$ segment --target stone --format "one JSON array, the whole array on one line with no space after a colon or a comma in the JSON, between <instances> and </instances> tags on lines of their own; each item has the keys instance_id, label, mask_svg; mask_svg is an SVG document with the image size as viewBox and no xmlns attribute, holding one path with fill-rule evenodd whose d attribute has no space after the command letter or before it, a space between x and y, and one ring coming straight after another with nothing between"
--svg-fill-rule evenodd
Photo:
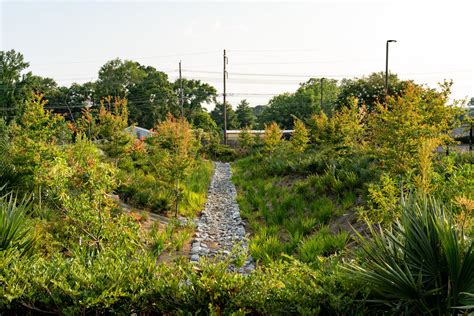
<instances>
[{"instance_id":1,"label":"stone","mask_svg":"<svg viewBox=\"0 0 474 316\"><path fill-rule=\"evenodd\" d=\"M190 252L190 260L194 262L199 260L200 256L208 256L212 257L229 255L234 247L238 246L246 254L248 245L245 235L245 229L240 214L240 210L236 200L237 192L231 180L232 174L228 163L215 162L215 171L209 187L207 201L201 214L199 219L195 220L197 226L197 230ZM253 259L250 257L238 272L247 274L254 269ZM230 266L229 269L238 270Z\"/></svg>"}]
</instances>

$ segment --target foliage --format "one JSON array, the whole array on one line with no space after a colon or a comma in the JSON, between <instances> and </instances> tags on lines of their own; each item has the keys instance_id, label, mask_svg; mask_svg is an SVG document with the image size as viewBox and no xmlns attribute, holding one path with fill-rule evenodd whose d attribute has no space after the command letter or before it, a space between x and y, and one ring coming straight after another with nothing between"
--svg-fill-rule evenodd
<instances>
[{"instance_id":1,"label":"foliage","mask_svg":"<svg viewBox=\"0 0 474 316\"><path fill-rule=\"evenodd\" d=\"M251 129L255 124L256 119L252 112L252 110L249 105L249 104L246 99L243 99L238 105L236 111L235 111L237 119L239 126L237 126L241 129L243 128L247 128Z\"/></svg>"},{"instance_id":2,"label":"foliage","mask_svg":"<svg viewBox=\"0 0 474 316\"><path fill-rule=\"evenodd\" d=\"M23 192L37 188L38 183L35 182L35 176L42 166L51 163L62 156L59 145L63 145L69 140L71 135L67 128L63 117L44 109L46 102L41 95L35 95L25 104L25 109L21 116L20 124L12 124L9 129L9 143L1 158L2 162L3 168L1 177L6 181L9 188Z\"/></svg>"},{"instance_id":3,"label":"foliage","mask_svg":"<svg viewBox=\"0 0 474 316\"><path fill-rule=\"evenodd\" d=\"M2 116L12 116L19 113L21 103L21 99L19 93L19 87L21 83L21 74L29 65L29 63L24 61L23 55L13 50L8 51L0 51L0 104Z\"/></svg>"},{"instance_id":4,"label":"foliage","mask_svg":"<svg viewBox=\"0 0 474 316\"><path fill-rule=\"evenodd\" d=\"M356 79L342 79L340 86L340 92L337 97L336 104L336 108L339 109L347 105L349 100L354 98L358 100L358 105L366 107L369 112L376 109L378 103L383 103L385 99L385 72L371 73L369 76ZM407 86L414 85L412 81L401 81L396 74L389 73L389 79L388 96L396 99L398 96L402 95Z\"/></svg>"},{"instance_id":5,"label":"foliage","mask_svg":"<svg viewBox=\"0 0 474 316\"><path fill-rule=\"evenodd\" d=\"M298 248L298 255L303 262L311 263L318 262L318 257L331 255L337 251L341 251L345 247L348 237L348 232L342 232L336 235L331 234L327 226L322 228L315 234L305 239L300 241Z\"/></svg>"},{"instance_id":6,"label":"foliage","mask_svg":"<svg viewBox=\"0 0 474 316\"><path fill-rule=\"evenodd\" d=\"M179 204L182 194L182 189L180 184L185 178L190 169L195 162L195 158L198 148L189 123L183 118L175 119L170 113L166 120L156 127L156 136L154 140L155 144L161 149L156 151L152 160L152 164L156 172L164 177L165 183L174 188L175 206L176 217L179 210Z\"/></svg>"},{"instance_id":7,"label":"foliage","mask_svg":"<svg viewBox=\"0 0 474 316\"><path fill-rule=\"evenodd\" d=\"M13 249L18 250L22 254L30 252L36 240L32 226L26 215L27 201L18 201L12 192L11 193L0 198L0 252L6 252Z\"/></svg>"},{"instance_id":8,"label":"foliage","mask_svg":"<svg viewBox=\"0 0 474 316\"><path fill-rule=\"evenodd\" d=\"M294 131L291 138L291 142L293 149L295 152L300 154L306 150L309 141L309 137L308 135L309 133L304 124L301 120L299 120L295 119L294 127Z\"/></svg>"},{"instance_id":9,"label":"foliage","mask_svg":"<svg viewBox=\"0 0 474 316\"><path fill-rule=\"evenodd\" d=\"M77 250L72 257L67 259L57 254L48 259L37 257L30 259L21 259L14 257L0 261L0 276L5 282L0 291L0 310L19 313L38 312L51 312L64 314L95 313L126 314L130 312L160 314L164 313L175 314L185 313L198 314L210 314L213 310L225 314L239 313L262 314L312 314L316 313L331 314L364 314L364 306L352 300L360 291L341 281L338 271L331 267L330 262L324 262L327 266L318 272L293 259L275 262L247 276L228 271L229 260L219 262L210 260L201 262L198 268L183 260L173 263L157 265L154 257L150 254L138 252L140 260L132 260L128 250L120 249L103 251L91 257L84 251Z\"/></svg>"},{"instance_id":10,"label":"foliage","mask_svg":"<svg viewBox=\"0 0 474 316\"><path fill-rule=\"evenodd\" d=\"M238 141L240 148L247 152L255 145L255 136L253 136L250 132L249 128L248 127L240 130Z\"/></svg>"},{"instance_id":11,"label":"foliage","mask_svg":"<svg viewBox=\"0 0 474 316\"><path fill-rule=\"evenodd\" d=\"M202 147L200 151L203 156L208 159L221 161L224 162L234 161L237 157L237 153L235 149L227 145L221 144L218 139L214 138L208 143Z\"/></svg>"},{"instance_id":12,"label":"foliage","mask_svg":"<svg viewBox=\"0 0 474 316\"><path fill-rule=\"evenodd\" d=\"M217 94L217 90L212 86L199 80L189 79L177 79L173 85L173 89L177 95L181 98L181 92L183 99L183 105L184 117L191 123L195 126L194 118L201 113L205 113L203 106L204 104L208 104L216 100Z\"/></svg>"},{"instance_id":13,"label":"foliage","mask_svg":"<svg viewBox=\"0 0 474 316\"><path fill-rule=\"evenodd\" d=\"M419 139L432 139L444 143L453 142L447 131L455 126L459 110L454 107L447 106L450 84L445 84L440 92L430 90L426 90L414 85L408 85L404 94L395 98L388 98L387 105L377 104L375 112L368 120L370 134L369 138L373 152L387 169L395 173L400 173L412 171L416 167Z\"/></svg>"},{"instance_id":14,"label":"foliage","mask_svg":"<svg viewBox=\"0 0 474 316\"><path fill-rule=\"evenodd\" d=\"M201 129L205 132L215 135L219 135L219 129L215 121L214 121L209 113L204 111L198 111L193 114L192 120L192 124L194 128Z\"/></svg>"},{"instance_id":15,"label":"foliage","mask_svg":"<svg viewBox=\"0 0 474 316\"><path fill-rule=\"evenodd\" d=\"M348 266L349 272L347 277L353 277L362 286L368 286L371 292L371 298L378 302L388 305L393 313L416 314L428 313L445 314L457 314L457 309L466 309L474 304L474 297L468 293L474 293L474 256L473 245L462 236L461 232L454 228L451 210L431 197L423 196L419 198L410 197L407 201L402 201L403 212L400 221L396 221L390 228L384 231L370 226L371 240L360 236L363 247L364 257L363 264L353 263Z\"/></svg>"},{"instance_id":16,"label":"foliage","mask_svg":"<svg viewBox=\"0 0 474 316\"><path fill-rule=\"evenodd\" d=\"M129 95L127 96L130 113L130 122L137 123L140 127L151 128L159 121L164 121L170 112L176 117L180 114L177 97L174 92L172 84L168 80L167 74L161 72L150 66L141 66L140 64L139 69L144 74L144 78L133 85L130 89Z\"/></svg>"},{"instance_id":17,"label":"foliage","mask_svg":"<svg viewBox=\"0 0 474 316\"><path fill-rule=\"evenodd\" d=\"M96 84L96 95L98 99L109 96L123 98L127 98L130 88L134 85L146 78L145 72L140 68L140 64L136 62L128 60L123 61L118 58L105 63L100 69L98 73L98 80Z\"/></svg>"},{"instance_id":18,"label":"foliage","mask_svg":"<svg viewBox=\"0 0 474 316\"><path fill-rule=\"evenodd\" d=\"M400 215L400 208L399 204L400 196L400 189L397 185L396 181L387 174L382 174L378 183L369 184L368 189L368 211L364 211L359 214L361 217L374 223L389 223L391 222Z\"/></svg>"},{"instance_id":19,"label":"foliage","mask_svg":"<svg viewBox=\"0 0 474 316\"><path fill-rule=\"evenodd\" d=\"M316 144L321 144L328 141L330 136L329 124L329 120L327 116L324 112L317 114L313 114L307 121L307 125L309 128L309 136L311 143Z\"/></svg>"},{"instance_id":20,"label":"foliage","mask_svg":"<svg viewBox=\"0 0 474 316\"><path fill-rule=\"evenodd\" d=\"M321 91L320 80L314 78L302 84L298 90L294 93L286 93L275 96L269 102L268 106L259 117L260 124L275 122L285 129L293 129L294 117L301 120L305 120L315 113L321 112L320 103L320 95ZM324 80L323 106L328 112L332 112L332 105L337 93L336 80Z\"/></svg>"},{"instance_id":21,"label":"foliage","mask_svg":"<svg viewBox=\"0 0 474 316\"><path fill-rule=\"evenodd\" d=\"M273 153L277 147L281 144L283 135L281 130L277 123L273 122L265 126L265 133L263 141L264 142L265 150L271 153Z\"/></svg>"},{"instance_id":22,"label":"foliage","mask_svg":"<svg viewBox=\"0 0 474 316\"><path fill-rule=\"evenodd\" d=\"M211 117L216 123L219 129L223 132L224 130L224 108L222 103L216 103L215 108L210 112ZM237 129L239 125L236 114L232 107L229 103L226 103L226 110L227 126L227 130L236 129Z\"/></svg>"}]
</instances>

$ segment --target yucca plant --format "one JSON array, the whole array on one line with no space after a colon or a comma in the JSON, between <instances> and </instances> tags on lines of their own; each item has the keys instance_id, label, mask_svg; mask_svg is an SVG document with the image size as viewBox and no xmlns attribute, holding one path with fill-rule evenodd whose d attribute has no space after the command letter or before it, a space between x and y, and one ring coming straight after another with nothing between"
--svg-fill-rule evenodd
<instances>
[{"instance_id":1,"label":"yucca plant","mask_svg":"<svg viewBox=\"0 0 474 316\"><path fill-rule=\"evenodd\" d=\"M3 251L15 249L19 250L23 255L29 251L30 251L36 239L32 232L25 214L25 209L28 203L24 200L18 201L14 194L10 193L0 198L0 251Z\"/></svg>"},{"instance_id":2,"label":"yucca plant","mask_svg":"<svg viewBox=\"0 0 474 316\"><path fill-rule=\"evenodd\" d=\"M474 254L472 241L467 238L457 231L453 222L451 209L438 202L433 198L425 196L419 197L413 196L406 200L402 200L402 211L401 218L385 230L375 228L369 224L371 236L366 238L359 235L365 259L359 264L353 263L346 266L349 278L355 276L355 281L369 288L374 302L382 303L388 305L394 313L413 314L430 314L441 315L456 314L463 310L468 310L474 306Z\"/></svg>"}]
</instances>

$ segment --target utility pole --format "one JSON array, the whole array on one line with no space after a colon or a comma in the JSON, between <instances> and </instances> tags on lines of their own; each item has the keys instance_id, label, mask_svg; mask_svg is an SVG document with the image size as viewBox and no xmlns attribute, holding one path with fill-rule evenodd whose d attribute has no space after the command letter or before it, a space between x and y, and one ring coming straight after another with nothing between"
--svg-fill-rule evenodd
<instances>
[{"instance_id":1,"label":"utility pole","mask_svg":"<svg viewBox=\"0 0 474 316\"><path fill-rule=\"evenodd\" d=\"M320 78L320 108L322 112L323 109L323 82L324 78L322 78L324 77Z\"/></svg>"},{"instance_id":2,"label":"utility pole","mask_svg":"<svg viewBox=\"0 0 474 316\"><path fill-rule=\"evenodd\" d=\"M180 103L181 117L183 120L184 116L184 104L183 89L182 76L181 59L179 62L179 72L180 90Z\"/></svg>"},{"instance_id":3,"label":"utility pole","mask_svg":"<svg viewBox=\"0 0 474 316\"><path fill-rule=\"evenodd\" d=\"M226 103L226 83L227 73L226 66L228 62L228 60L226 55L226 51L224 48L223 55L223 98L224 118L224 144L227 145L227 122Z\"/></svg>"}]
</instances>

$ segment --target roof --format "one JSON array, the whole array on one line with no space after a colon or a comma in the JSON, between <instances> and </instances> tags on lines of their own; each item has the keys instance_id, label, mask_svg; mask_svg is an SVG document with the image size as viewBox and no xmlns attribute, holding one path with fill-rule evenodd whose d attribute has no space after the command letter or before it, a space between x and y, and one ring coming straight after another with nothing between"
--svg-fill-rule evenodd
<instances>
[{"instance_id":1,"label":"roof","mask_svg":"<svg viewBox=\"0 0 474 316\"><path fill-rule=\"evenodd\" d=\"M133 134L138 138L147 137L151 136L153 133L152 131L141 127L135 126L130 126L125 129Z\"/></svg>"}]
</instances>

